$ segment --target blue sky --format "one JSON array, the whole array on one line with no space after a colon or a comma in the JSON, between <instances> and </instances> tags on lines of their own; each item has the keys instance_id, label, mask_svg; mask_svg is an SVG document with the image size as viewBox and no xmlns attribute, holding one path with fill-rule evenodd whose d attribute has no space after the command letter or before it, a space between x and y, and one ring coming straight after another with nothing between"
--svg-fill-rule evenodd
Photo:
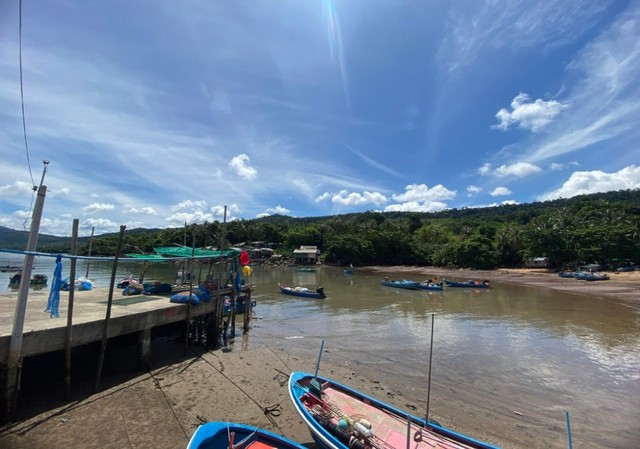
<instances>
[{"instance_id":1,"label":"blue sky","mask_svg":"<svg viewBox=\"0 0 640 449\"><path fill-rule=\"evenodd\" d=\"M23 0L22 43L19 47L19 0L0 3L0 226L28 230L34 185L39 185L45 159L50 161L44 183L48 188L40 232L70 236L74 217L80 220L80 235L118 231L121 224L134 227L173 227L222 219L225 204L228 219L248 219L276 213L299 217L319 216L368 211L429 211L537 201L612 190L640 188L640 2L576 0L292 1L127 1ZM28 154L23 131L20 74L20 47L22 51L24 106Z\"/></svg>"}]
</instances>

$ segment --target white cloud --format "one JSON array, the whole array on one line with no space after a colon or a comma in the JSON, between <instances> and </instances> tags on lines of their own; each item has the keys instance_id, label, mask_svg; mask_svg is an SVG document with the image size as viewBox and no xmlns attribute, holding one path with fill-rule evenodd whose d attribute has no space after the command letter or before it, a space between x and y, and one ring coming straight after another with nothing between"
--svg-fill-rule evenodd
<instances>
[{"instance_id":1,"label":"white cloud","mask_svg":"<svg viewBox=\"0 0 640 449\"><path fill-rule=\"evenodd\" d=\"M567 107L567 105L554 100L548 101L544 101L540 99L530 102L530 98L528 94L524 93L520 93L511 102L511 112L503 108L495 114L500 123L491 127L497 129L506 130L512 125L516 125L520 128L524 129L528 129L534 132L538 131L550 123L555 116L559 114L562 109Z\"/></svg>"},{"instance_id":2,"label":"white cloud","mask_svg":"<svg viewBox=\"0 0 640 449\"><path fill-rule=\"evenodd\" d=\"M631 165L613 173L607 173L600 171L588 171L574 172L566 182L559 188L540 196L537 200L542 201L560 198L569 198L577 195L620 190L635 189L640 188L640 166Z\"/></svg>"},{"instance_id":3,"label":"white cloud","mask_svg":"<svg viewBox=\"0 0 640 449\"><path fill-rule=\"evenodd\" d=\"M189 212L178 212L166 218L165 220L170 223L173 224L181 225L185 223L190 224L198 223L202 223L206 221L210 222L214 221L214 217L212 214L206 213L200 210Z\"/></svg>"},{"instance_id":4,"label":"white cloud","mask_svg":"<svg viewBox=\"0 0 640 449\"><path fill-rule=\"evenodd\" d=\"M8 185L0 186L0 198L7 197L15 197L16 195L25 196L33 194L33 186L27 182L17 181L12 184Z\"/></svg>"},{"instance_id":5,"label":"white cloud","mask_svg":"<svg viewBox=\"0 0 640 449\"><path fill-rule=\"evenodd\" d=\"M490 193L491 196L503 196L508 195L512 193L508 188L504 187L497 187L491 192Z\"/></svg>"},{"instance_id":6,"label":"white cloud","mask_svg":"<svg viewBox=\"0 0 640 449\"><path fill-rule=\"evenodd\" d=\"M151 215L157 215L157 212L151 207L146 207L138 208L131 206L127 206L122 212L134 214Z\"/></svg>"},{"instance_id":7,"label":"white cloud","mask_svg":"<svg viewBox=\"0 0 640 449\"><path fill-rule=\"evenodd\" d=\"M380 193L376 192L370 192L366 191L362 193L352 192L350 193L346 190L341 190L340 192L332 196L331 201L336 204L344 206L358 206L370 204L381 205L388 201L386 197Z\"/></svg>"},{"instance_id":8,"label":"white cloud","mask_svg":"<svg viewBox=\"0 0 640 449\"><path fill-rule=\"evenodd\" d=\"M471 196L482 191L482 188L478 187L474 185L468 185L466 189L468 193L469 196Z\"/></svg>"},{"instance_id":9,"label":"white cloud","mask_svg":"<svg viewBox=\"0 0 640 449\"><path fill-rule=\"evenodd\" d=\"M225 210L225 205L215 205L208 210L220 221L224 220ZM232 216L241 212L240 208L236 203L232 203L226 207L227 219L229 221L236 219Z\"/></svg>"},{"instance_id":10,"label":"white cloud","mask_svg":"<svg viewBox=\"0 0 640 449\"><path fill-rule=\"evenodd\" d=\"M82 208L84 214L90 214L98 212L113 210L115 206L113 204L103 203L93 203L89 205Z\"/></svg>"},{"instance_id":11,"label":"white cloud","mask_svg":"<svg viewBox=\"0 0 640 449\"><path fill-rule=\"evenodd\" d=\"M207 202L203 200L192 201L190 200L186 200L171 206L171 211L178 211L188 209L202 209L207 207Z\"/></svg>"},{"instance_id":12,"label":"white cloud","mask_svg":"<svg viewBox=\"0 0 640 449\"><path fill-rule=\"evenodd\" d=\"M392 195L392 199L399 203L389 205L385 207L384 211L400 211L423 212L433 212L447 209L447 204L443 201L453 199L456 195L456 191L449 190L440 184L430 188L424 184L412 184L405 187L405 193Z\"/></svg>"},{"instance_id":13,"label":"white cloud","mask_svg":"<svg viewBox=\"0 0 640 449\"><path fill-rule=\"evenodd\" d=\"M265 212L270 215L272 214L287 215L291 213L291 210L288 209L279 205L273 208L268 208Z\"/></svg>"},{"instance_id":14,"label":"white cloud","mask_svg":"<svg viewBox=\"0 0 640 449\"><path fill-rule=\"evenodd\" d=\"M504 176L509 176L524 177L532 174L542 172L541 168L533 164L526 162L519 162L509 165L503 165L495 169L494 174L501 177Z\"/></svg>"},{"instance_id":15,"label":"white cloud","mask_svg":"<svg viewBox=\"0 0 640 449\"><path fill-rule=\"evenodd\" d=\"M245 178L250 180L255 178L257 174L257 170L247 164L250 162L250 158L245 154L240 154L232 158L231 162L229 163L229 167L235 171L237 175Z\"/></svg>"},{"instance_id":16,"label":"white cloud","mask_svg":"<svg viewBox=\"0 0 640 449\"><path fill-rule=\"evenodd\" d=\"M389 205L384 208L384 211L389 212L434 212L443 210L447 208L447 204L443 202L437 201L426 201L421 203L417 201L410 201L405 203L395 204Z\"/></svg>"},{"instance_id":17,"label":"white cloud","mask_svg":"<svg viewBox=\"0 0 640 449\"><path fill-rule=\"evenodd\" d=\"M478 173L482 176L484 176L490 174L491 170L491 164L487 163L485 163L478 169Z\"/></svg>"},{"instance_id":18,"label":"white cloud","mask_svg":"<svg viewBox=\"0 0 640 449\"><path fill-rule=\"evenodd\" d=\"M447 200L455 198L457 192L450 190L439 184L430 189L426 184L412 184L405 187L405 192L402 194L396 194L392 195L392 200L399 202L403 202L418 201L422 202L427 201L432 201Z\"/></svg>"},{"instance_id":19,"label":"white cloud","mask_svg":"<svg viewBox=\"0 0 640 449\"><path fill-rule=\"evenodd\" d=\"M315 198L314 201L314 202L318 203L323 201L331 197L331 194L327 192L325 192Z\"/></svg>"},{"instance_id":20,"label":"white cloud","mask_svg":"<svg viewBox=\"0 0 640 449\"><path fill-rule=\"evenodd\" d=\"M557 163L553 162L555 163L551 163L549 167L551 171L559 171L564 169L565 167L565 165L563 164Z\"/></svg>"}]
</instances>

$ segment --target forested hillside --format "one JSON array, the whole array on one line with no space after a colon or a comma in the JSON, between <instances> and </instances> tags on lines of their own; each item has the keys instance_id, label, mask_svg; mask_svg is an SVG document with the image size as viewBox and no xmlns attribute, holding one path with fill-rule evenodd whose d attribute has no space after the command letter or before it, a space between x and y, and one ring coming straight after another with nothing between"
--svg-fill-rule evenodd
<instances>
[{"instance_id":1,"label":"forested hillside","mask_svg":"<svg viewBox=\"0 0 640 449\"><path fill-rule=\"evenodd\" d=\"M600 263L606 265L621 265L640 262L640 190L628 190L580 196L572 198L529 204L450 210L434 213L392 212L370 212L332 216L299 218L280 216L235 221L225 224L218 222L191 225L186 228L126 231L124 252L152 252L153 247L180 244L200 246L219 246L222 240L235 244L242 242L265 242L286 256L301 245L318 245L323 262L340 265L423 265L482 268L522 266L528 258L547 257L552 267L558 268L587 263ZM117 234L97 236L93 242L92 255L115 255ZM69 238L48 245L41 239L40 251L55 252L69 252ZM79 253L87 254L88 239L79 242Z\"/></svg>"}]
</instances>

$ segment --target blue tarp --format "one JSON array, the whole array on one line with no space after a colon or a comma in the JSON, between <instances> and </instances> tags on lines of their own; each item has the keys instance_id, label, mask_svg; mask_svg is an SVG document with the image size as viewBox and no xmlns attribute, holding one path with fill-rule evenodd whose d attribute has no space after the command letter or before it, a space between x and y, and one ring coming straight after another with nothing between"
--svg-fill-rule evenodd
<instances>
[{"instance_id":1,"label":"blue tarp","mask_svg":"<svg viewBox=\"0 0 640 449\"><path fill-rule=\"evenodd\" d=\"M52 284L51 282L50 292L45 312L50 312L50 318L58 318L59 316L58 307L59 309L60 295L60 291L62 283L62 256L58 255L56 259L56 266L54 270Z\"/></svg>"}]
</instances>

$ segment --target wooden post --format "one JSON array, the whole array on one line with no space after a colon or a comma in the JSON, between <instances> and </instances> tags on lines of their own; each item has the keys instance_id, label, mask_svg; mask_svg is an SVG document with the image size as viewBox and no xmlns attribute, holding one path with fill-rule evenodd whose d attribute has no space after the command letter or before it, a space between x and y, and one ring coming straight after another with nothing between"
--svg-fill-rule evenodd
<instances>
[{"instance_id":1,"label":"wooden post","mask_svg":"<svg viewBox=\"0 0 640 449\"><path fill-rule=\"evenodd\" d=\"M149 369L150 365L151 339L151 328L147 327L138 333L138 364L142 369L147 370Z\"/></svg>"},{"instance_id":2,"label":"wooden post","mask_svg":"<svg viewBox=\"0 0 640 449\"><path fill-rule=\"evenodd\" d=\"M89 241L88 256L90 257L92 253L92 246L94 234L95 227L92 227L91 236ZM87 259L86 269L86 273L85 276L88 280L89 276L90 259Z\"/></svg>"},{"instance_id":3,"label":"wooden post","mask_svg":"<svg viewBox=\"0 0 640 449\"><path fill-rule=\"evenodd\" d=\"M20 380L22 363L21 350L26 309L31 276L34 258L33 254L26 254L24 261L14 321L7 362L7 366L6 387L5 391L6 399L5 403L6 407L3 412L5 421L10 421L13 417L20 388ZM47 187L41 184L38 190L34 209L32 222L26 250L31 252L36 251L39 232L39 230Z\"/></svg>"},{"instance_id":4,"label":"wooden post","mask_svg":"<svg viewBox=\"0 0 640 449\"><path fill-rule=\"evenodd\" d=\"M116 253L114 259L109 290L106 313L103 330L103 334L97 372L94 387L94 393L98 391L100 383L108 336L108 332L109 322L113 298L114 288L119 256L122 246L123 238L126 227L125 225L121 225L118 243Z\"/></svg>"},{"instance_id":5,"label":"wooden post","mask_svg":"<svg viewBox=\"0 0 640 449\"><path fill-rule=\"evenodd\" d=\"M77 259L74 257L71 259L70 274L70 280L69 299L67 317L67 324L65 338L65 377L66 399L69 400L71 395L71 360L72 338L72 322L75 286L75 279ZM74 218L73 222L71 256L77 255L77 247L79 220Z\"/></svg>"}]
</instances>

